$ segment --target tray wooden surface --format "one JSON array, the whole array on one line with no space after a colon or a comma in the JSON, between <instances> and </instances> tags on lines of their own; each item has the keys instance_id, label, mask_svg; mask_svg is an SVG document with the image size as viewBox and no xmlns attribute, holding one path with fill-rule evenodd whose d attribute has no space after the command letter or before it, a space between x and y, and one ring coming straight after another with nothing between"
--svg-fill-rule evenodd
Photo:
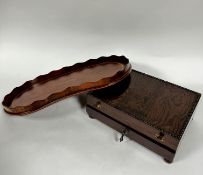
<instances>
[{"instance_id":1,"label":"tray wooden surface","mask_svg":"<svg viewBox=\"0 0 203 175\"><path fill-rule=\"evenodd\" d=\"M49 105L60 100L73 95L84 93L90 91L107 87L115 84L119 82L129 75L131 71L131 66L128 59L123 56L117 56L113 55L109 57L101 57L97 59L91 59L83 63L78 63L72 66L62 68L62 69L50 72L49 74L39 76L33 80L27 81L23 85L18 87L13 90L10 94L6 95L2 103L6 112L13 114L22 115L30 113L36 111Z\"/></svg>"}]
</instances>

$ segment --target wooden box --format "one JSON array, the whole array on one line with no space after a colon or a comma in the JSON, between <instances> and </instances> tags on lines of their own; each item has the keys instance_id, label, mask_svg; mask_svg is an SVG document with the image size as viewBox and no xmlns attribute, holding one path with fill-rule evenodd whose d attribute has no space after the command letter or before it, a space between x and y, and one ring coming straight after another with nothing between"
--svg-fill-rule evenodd
<instances>
[{"instance_id":1,"label":"wooden box","mask_svg":"<svg viewBox=\"0 0 203 175\"><path fill-rule=\"evenodd\" d=\"M87 94L87 104L86 109L88 114L91 118L95 118L108 125L118 131L122 134L120 141L126 136L136 141L144 146L160 155L169 163L173 161L178 145L191 118L193 112L199 100L201 95L198 93L159 79L134 70L132 70L131 74L121 82L113 86L100 90L92 92Z\"/></svg>"}]
</instances>

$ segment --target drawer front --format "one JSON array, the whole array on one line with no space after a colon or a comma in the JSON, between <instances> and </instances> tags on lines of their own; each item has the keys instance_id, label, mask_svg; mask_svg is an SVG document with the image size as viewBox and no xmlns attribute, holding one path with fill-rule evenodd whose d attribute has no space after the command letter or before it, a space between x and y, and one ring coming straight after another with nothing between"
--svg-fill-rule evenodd
<instances>
[{"instance_id":1,"label":"drawer front","mask_svg":"<svg viewBox=\"0 0 203 175\"><path fill-rule=\"evenodd\" d=\"M180 141L174 138L169 135L165 135L158 130L132 117L125 113L120 111L117 109L112 107L105 103L90 95L88 95L87 101L87 105L91 106L92 108L97 110L109 116L115 120L120 122L121 123L122 123L130 128L134 129L134 130L139 132L148 137L156 142L158 142L163 145L175 151L176 151L179 142Z\"/></svg>"},{"instance_id":2,"label":"drawer front","mask_svg":"<svg viewBox=\"0 0 203 175\"><path fill-rule=\"evenodd\" d=\"M95 118L121 133L127 129L128 132L124 135L133 140L134 140L152 151L158 154L167 159L170 159L174 157L175 151L158 143L159 142L154 142L153 140L149 138L121 123L115 120L109 116L105 115L105 114L100 112L96 110L90 106L87 106L86 109L87 112L91 118Z\"/></svg>"}]
</instances>

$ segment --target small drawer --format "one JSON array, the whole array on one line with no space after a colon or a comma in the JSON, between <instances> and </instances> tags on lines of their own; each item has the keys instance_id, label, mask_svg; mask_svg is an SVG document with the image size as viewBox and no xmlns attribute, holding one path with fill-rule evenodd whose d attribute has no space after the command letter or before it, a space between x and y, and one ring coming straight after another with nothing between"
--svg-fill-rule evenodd
<instances>
[{"instance_id":1,"label":"small drawer","mask_svg":"<svg viewBox=\"0 0 203 175\"><path fill-rule=\"evenodd\" d=\"M154 152L160 155L166 159L164 160L173 160L173 159L175 152L172 150L166 147L142 134L129 127L105 114L100 111L95 109L90 106L87 106L86 109L87 112L90 117L98 120L116 130L121 133L123 137L125 136L137 142ZM119 141L122 141L122 137L121 140ZM99 107L101 107L100 105Z\"/></svg>"},{"instance_id":2,"label":"small drawer","mask_svg":"<svg viewBox=\"0 0 203 175\"><path fill-rule=\"evenodd\" d=\"M177 147L178 143L178 140L173 138L172 136L168 135L145 123L140 120L139 120L120 110L109 105L105 102L98 99L92 96L88 96L87 101L87 105L93 109L108 116L115 121L122 124L127 127L130 128L149 138L155 142L160 142L158 143L169 148L175 151ZM127 134L130 135L130 134L131 133Z\"/></svg>"}]
</instances>

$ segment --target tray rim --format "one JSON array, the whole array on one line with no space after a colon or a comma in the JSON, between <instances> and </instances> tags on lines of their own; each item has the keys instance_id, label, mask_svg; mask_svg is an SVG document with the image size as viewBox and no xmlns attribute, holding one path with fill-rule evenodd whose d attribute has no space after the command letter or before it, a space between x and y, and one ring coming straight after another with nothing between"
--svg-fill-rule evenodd
<instances>
[{"instance_id":1,"label":"tray rim","mask_svg":"<svg viewBox=\"0 0 203 175\"><path fill-rule=\"evenodd\" d=\"M96 59L90 59L84 62L80 62L70 66L66 66L60 69L51 71L47 74L37 76L37 77L32 80L28 80L23 84L19 86L14 88L10 93L5 96L2 102L3 107L5 112L6 112L13 115L26 115L42 109L52 104L74 95L77 95L91 91L107 87L115 84L119 82L129 75L131 71L132 66L129 62L129 59L122 55L123 56L110 55L112 56L103 56ZM103 63L114 63L123 64L124 66L123 70L117 72L113 75L109 77L106 77L94 82L86 82L76 86L72 86L68 87L62 91L50 94L48 97L42 100L37 100L32 102L31 104L23 106L11 107L10 106L13 100L20 92L25 91L26 91L26 89L30 88L35 84L39 82L48 81L63 75L68 74L75 72L79 70L84 70L86 66L87 67L93 67L97 65L101 65ZM87 87L89 84L91 86L92 84L95 85L89 88L85 88L83 87ZM104 85L98 84L102 82L106 82L106 84ZM74 89L76 89L76 92L74 92ZM79 89L78 91L77 93L77 89ZM70 92L73 91L72 93Z\"/></svg>"}]
</instances>

